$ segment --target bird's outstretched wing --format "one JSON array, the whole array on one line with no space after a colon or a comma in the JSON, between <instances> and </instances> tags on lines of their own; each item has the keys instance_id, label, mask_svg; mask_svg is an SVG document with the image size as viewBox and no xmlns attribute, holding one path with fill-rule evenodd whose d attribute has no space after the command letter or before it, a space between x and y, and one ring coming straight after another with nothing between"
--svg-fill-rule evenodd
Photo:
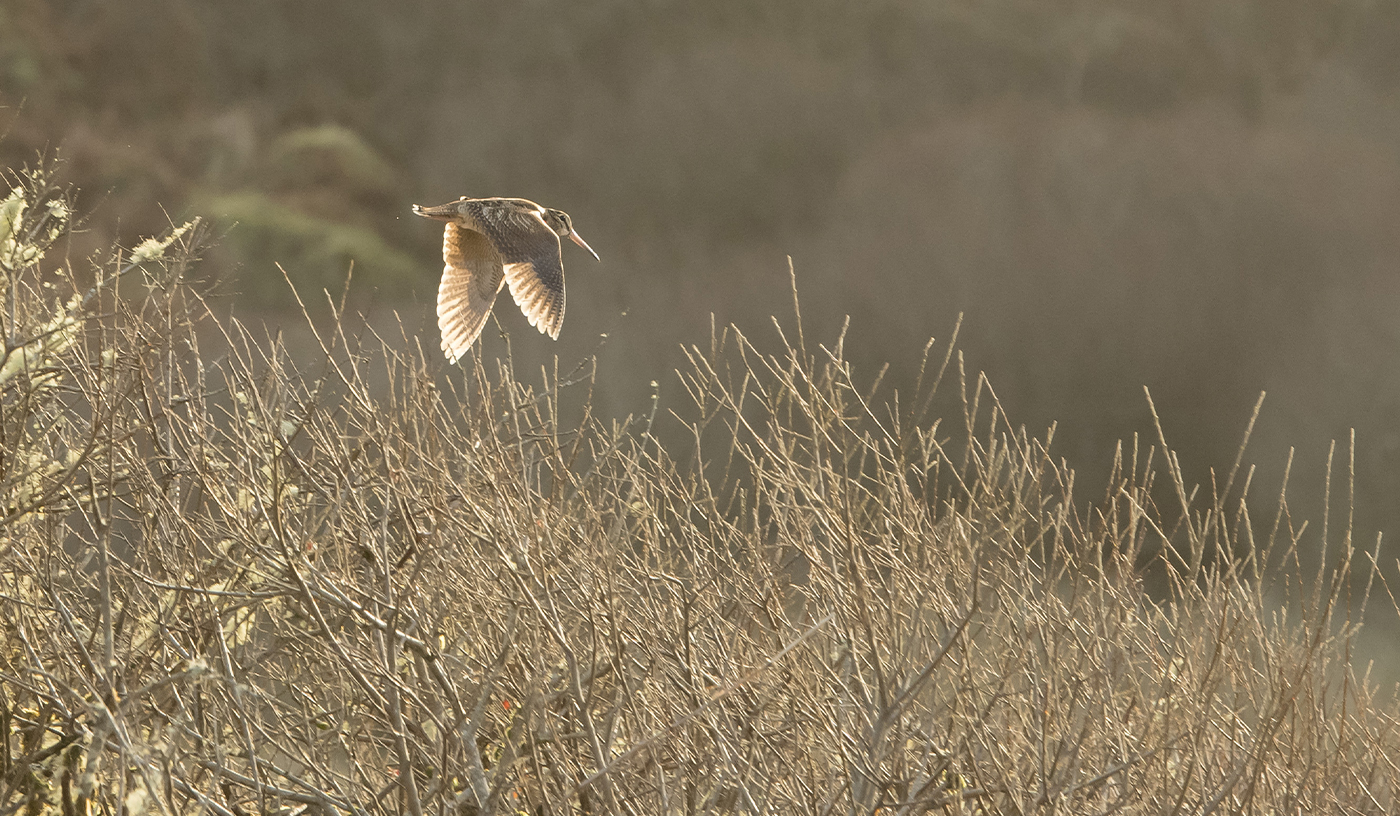
<instances>
[{"instance_id":1,"label":"bird's outstretched wing","mask_svg":"<svg viewBox=\"0 0 1400 816\"><path fill-rule=\"evenodd\" d=\"M445 267L438 291L437 312L443 350L450 363L454 363L467 352L480 333L504 280L502 262L487 236L449 221L445 224L443 250Z\"/></svg>"},{"instance_id":2,"label":"bird's outstretched wing","mask_svg":"<svg viewBox=\"0 0 1400 816\"><path fill-rule=\"evenodd\" d=\"M476 214L476 220L500 257L506 282L509 286L513 298L531 324L552 338L557 339L564 318L565 290L559 238L536 211L485 205Z\"/></svg>"}]
</instances>

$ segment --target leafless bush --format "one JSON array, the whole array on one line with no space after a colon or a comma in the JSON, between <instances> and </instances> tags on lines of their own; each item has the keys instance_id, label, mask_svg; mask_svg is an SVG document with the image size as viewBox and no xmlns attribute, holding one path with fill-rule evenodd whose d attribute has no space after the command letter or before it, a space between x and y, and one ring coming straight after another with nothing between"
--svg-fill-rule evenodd
<instances>
[{"instance_id":1,"label":"leafless bush","mask_svg":"<svg viewBox=\"0 0 1400 816\"><path fill-rule=\"evenodd\" d=\"M591 384L588 370L544 372L538 386L517 379L508 360L442 373L433 350L355 329L342 315L316 332L319 364L294 368L283 342L216 316L183 279L201 244L198 223L114 256L87 287L42 252L67 226L69 203L37 173L17 178L0 230L5 289L0 482L0 813L500 813L908 813L1392 811L1399 773L1394 711L1349 659L1374 572L1354 569L1350 526L1320 532L1342 552L1339 565L1301 583L1291 556L1306 531L1286 514L1257 525L1244 502L1252 475L1239 467L1206 494L1188 490L1165 443L1127 447L1102 502L1076 511L1072 474L1048 454L1049 444L1009 425L986 381L966 375L952 345L926 348L918 390L909 396L856 385L842 343L810 346L797 320L770 354L732 326L688 351L688 410L611 422L560 407ZM661 422L682 422L694 446L666 450L651 432ZM961 414L933 417L929 403L952 382ZM1168 598L1143 591L1145 568L1167 575ZM1176 509L1156 507L1160 476Z\"/></svg>"}]
</instances>

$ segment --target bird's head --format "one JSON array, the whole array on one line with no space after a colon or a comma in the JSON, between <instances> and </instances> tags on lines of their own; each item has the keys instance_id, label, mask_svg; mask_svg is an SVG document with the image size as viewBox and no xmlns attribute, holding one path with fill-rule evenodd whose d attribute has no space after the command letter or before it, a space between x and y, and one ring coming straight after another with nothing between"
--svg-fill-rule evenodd
<instances>
[{"instance_id":1,"label":"bird's head","mask_svg":"<svg viewBox=\"0 0 1400 816\"><path fill-rule=\"evenodd\" d=\"M544 208L542 218L551 229L561 238L567 237L594 256L596 260L601 260L597 253L574 231L570 217L565 212L550 208Z\"/></svg>"}]
</instances>

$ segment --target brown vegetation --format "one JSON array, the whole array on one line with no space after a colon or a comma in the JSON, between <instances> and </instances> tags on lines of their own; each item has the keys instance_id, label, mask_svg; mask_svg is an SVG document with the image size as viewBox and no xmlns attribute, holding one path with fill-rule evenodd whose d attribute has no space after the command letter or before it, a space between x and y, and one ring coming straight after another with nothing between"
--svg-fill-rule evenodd
<instances>
[{"instance_id":1,"label":"brown vegetation","mask_svg":"<svg viewBox=\"0 0 1400 816\"><path fill-rule=\"evenodd\" d=\"M707 330L710 315L748 326L785 307L786 255L795 256L812 327L831 337L850 313L859 367L894 359L890 383L911 386L903 351L968 314L962 348L997 383L1008 409L1035 428L1064 419L1060 450L1085 473L1106 479L1117 439L1151 430L1139 387L1150 385L1195 481L1231 460L1236 431L1262 389L1270 394L1258 427L1265 472L1278 479L1290 445L1303 455L1293 478L1320 496L1327 443L1358 429L1359 526L1400 531L1400 335L1391 330L1400 312L1399 163L1400 16L1394 4L1352 0L1176 0L1146 4L1121 0L885 0L855 4L825 0L579 3L407 0L391 5L360 0L273 2L3 0L0 16L0 160L12 167L56 151L98 213L72 247L77 258L203 215L222 237L199 269L239 296L245 315L289 307L277 262L305 289L336 288L353 260L352 307L390 306L430 326L439 236L409 217L408 206L467 195L521 195L569 210L606 262L571 276L569 322L558 346L521 337L514 352L523 369L590 354L602 332L614 352L601 358L594 404L607 415L636 411L656 378L669 407L682 344Z\"/></svg>"},{"instance_id":2,"label":"brown vegetation","mask_svg":"<svg viewBox=\"0 0 1400 816\"><path fill-rule=\"evenodd\" d=\"M853 372L843 335L821 344L797 320L779 324L773 349L732 326L687 349L686 407L610 422L591 410L592 369L518 378L510 356L446 372L431 341L376 336L332 305L309 356L211 311L194 284L204 228L197 223L77 272L49 256L71 217L66 193L35 174L17 179L0 230L5 352L0 365L0 809L30 813L618 813L1394 812L1400 773L1394 704L1351 659L1363 612L1382 587L1351 540L1349 477L1327 502L1349 515L1301 525L1281 492L1275 515L1252 518L1253 471L1238 464L1203 490L1189 488L1163 438L1121 446L1103 496L1084 508L1072 471L1008 418L985 380L968 373L953 343L926 346L909 389L894 392ZM1299 548L1318 542L1338 553L1335 566L1304 577ZM1163 581L1160 597L1143 589L1148 571Z\"/></svg>"}]
</instances>

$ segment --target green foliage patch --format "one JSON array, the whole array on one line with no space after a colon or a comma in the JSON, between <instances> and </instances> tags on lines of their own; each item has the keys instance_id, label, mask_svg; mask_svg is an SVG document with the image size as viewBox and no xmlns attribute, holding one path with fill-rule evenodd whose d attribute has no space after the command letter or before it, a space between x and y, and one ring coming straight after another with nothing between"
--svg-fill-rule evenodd
<instances>
[{"instance_id":1,"label":"green foliage patch","mask_svg":"<svg viewBox=\"0 0 1400 816\"><path fill-rule=\"evenodd\" d=\"M324 288L338 288L352 264L356 271L356 278L370 286L388 290L421 281L424 266L390 245L371 229L313 215L281 203L265 193L252 190L213 196L200 208L230 227L226 239L245 267L237 283L251 303L266 306L284 301L285 284L277 265L284 267L295 283L315 291Z\"/></svg>"}]
</instances>

